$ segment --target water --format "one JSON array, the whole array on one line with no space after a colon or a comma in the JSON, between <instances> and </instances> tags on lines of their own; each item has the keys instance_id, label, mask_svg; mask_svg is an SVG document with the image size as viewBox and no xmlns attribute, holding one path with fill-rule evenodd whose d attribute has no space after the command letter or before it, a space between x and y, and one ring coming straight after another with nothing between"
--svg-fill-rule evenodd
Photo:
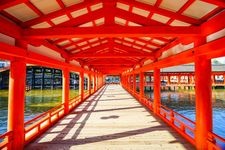
<instances>
[{"instance_id":1,"label":"water","mask_svg":"<svg viewBox=\"0 0 225 150\"><path fill-rule=\"evenodd\" d=\"M195 121L195 95L194 91L168 91L162 91L161 94L161 103L166 106L170 108L193 121ZM213 90L213 95L212 93L213 99L213 132L222 137L225 138L225 90ZM148 92L147 91L146 95L152 98L153 98L153 94Z\"/></svg>"},{"instance_id":2,"label":"water","mask_svg":"<svg viewBox=\"0 0 225 150\"><path fill-rule=\"evenodd\" d=\"M40 114L47 111L52 108L60 104L62 99L62 89L56 89L54 90L32 90L28 92L26 92L25 109L25 116L24 120L26 121L30 120ZM5 133L7 130L7 125L8 103L8 91L6 90L0 90L0 134ZM79 94L77 90L72 90L71 88L70 93L70 98L72 98Z\"/></svg>"},{"instance_id":3,"label":"water","mask_svg":"<svg viewBox=\"0 0 225 150\"><path fill-rule=\"evenodd\" d=\"M25 121L29 120L42 113L56 106L61 103L62 95L62 89L56 90L33 90L26 92L25 115ZM195 95L193 91L178 91L180 92L166 91L168 92L163 91L161 94L161 98L162 104L172 109L186 117L194 121L195 121ZM213 92L213 132L224 138L225 138L225 90L217 90ZM7 117L8 95L8 91L4 90L0 90L0 134L6 132L7 128ZM75 90L70 90L70 98L75 97L79 92ZM153 98L153 94L148 92L147 95Z\"/></svg>"}]
</instances>

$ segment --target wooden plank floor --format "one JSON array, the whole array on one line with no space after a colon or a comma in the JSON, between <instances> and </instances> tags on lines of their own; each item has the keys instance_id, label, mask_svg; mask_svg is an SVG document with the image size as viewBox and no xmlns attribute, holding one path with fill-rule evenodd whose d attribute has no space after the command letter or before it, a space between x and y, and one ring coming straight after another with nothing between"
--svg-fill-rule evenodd
<instances>
[{"instance_id":1,"label":"wooden plank floor","mask_svg":"<svg viewBox=\"0 0 225 150\"><path fill-rule=\"evenodd\" d=\"M136 101L132 96L119 85L109 85L104 87L97 92L70 114L60 121L39 138L35 141L27 146L26 149L31 150L41 150L45 149L54 150L80 149L84 150L89 149L97 150L102 149L114 149L112 150L125 149L133 150L142 149L159 150L163 149L167 150L184 149L190 150L195 148L191 145L173 130L160 120L156 118Z\"/></svg>"}]
</instances>

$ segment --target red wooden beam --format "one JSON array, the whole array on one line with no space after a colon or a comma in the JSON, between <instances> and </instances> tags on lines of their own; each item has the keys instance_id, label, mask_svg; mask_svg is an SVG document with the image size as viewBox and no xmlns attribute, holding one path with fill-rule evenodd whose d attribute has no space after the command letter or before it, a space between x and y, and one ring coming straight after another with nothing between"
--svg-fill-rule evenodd
<instances>
[{"instance_id":1,"label":"red wooden beam","mask_svg":"<svg viewBox=\"0 0 225 150\"><path fill-rule=\"evenodd\" d=\"M124 50L126 50L128 52L137 52L142 53L147 55L151 53L149 53L144 51L139 50L141 49L136 49L136 48L124 45L116 43L114 44L113 45L114 48L118 48ZM141 47L140 45L139 47Z\"/></svg>"},{"instance_id":2,"label":"red wooden beam","mask_svg":"<svg viewBox=\"0 0 225 150\"><path fill-rule=\"evenodd\" d=\"M107 58L103 59L89 59L84 61L84 64L89 64L97 62L103 63L102 62L106 63L109 62L124 62L124 61L128 63L129 62L134 64L138 63L138 60L135 60L130 58L126 58L122 59L118 58L110 59L111 58Z\"/></svg>"},{"instance_id":3,"label":"red wooden beam","mask_svg":"<svg viewBox=\"0 0 225 150\"><path fill-rule=\"evenodd\" d=\"M148 41L144 40L140 38L131 38L137 41L140 41L147 44L148 45L149 44L154 46L158 48L162 47L162 45L160 45L156 43L155 43L151 41L155 38L153 38ZM138 45L145 48L146 49L148 49L145 44L144 46ZM164 42L163 40L162 42ZM153 50L152 48L151 50Z\"/></svg>"},{"instance_id":4,"label":"red wooden beam","mask_svg":"<svg viewBox=\"0 0 225 150\"><path fill-rule=\"evenodd\" d=\"M62 38L72 38L76 37L83 38L104 37L144 37L148 36L149 37L154 36L158 37L159 36L176 36L180 37L185 36L193 36L200 35L201 31L199 27L180 27L160 26L138 27L132 27L114 26L108 27L100 26L98 27L90 27L76 28L72 27L58 28L36 29L24 29L22 34L24 38L37 39L41 39Z\"/></svg>"},{"instance_id":5,"label":"red wooden beam","mask_svg":"<svg viewBox=\"0 0 225 150\"><path fill-rule=\"evenodd\" d=\"M157 7L156 7L142 3L138 2L134 0L120 0L118 1L124 3L128 5L132 5L139 8L149 11L152 13L158 13L158 14L166 16L170 18L179 20L185 22L195 25L197 25L201 24L201 21L194 19L190 17L186 16L176 13L170 11Z\"/></svg>"},{"instance_id":6,"label":"red wooden beam","mask_svg":"<svg viewBox=\"0 0 225 150\"><path fill-rule=\"evenodd\" d=\"M224 56L225 52L225 48L223 44L220 43L225 43L225 37L220 39L219 39L195 48L185 51L176 55L174 55L151 64L146 65L141 68L142 71L146 71L154 69L155 67L162 68L179 65L193 62L195 57L198 56L203 56L208 58L209 59ZM141 70L135 70L138 72ZM177 61L174 61L175 60Z\"/></svg>"},{"instance_id":7,"label":"red wooden beam","mask_svg":"<svg viewBox=\"0 0 225 150\"><path fill-rule=\"evenodd\" d=\"M153 56L139 53L130 53L126 54L114 53L100 54L102 55L98 54L100 55L93 54L87 53L89 54L75 54L70 57L70 60L76 58L120 58L135 57L142 57L147 58L145 57L149 58L153 58L151 57Z\"/></svg>"},{"instance_id":8,"label":"red wooden beam","mask_svg":"<svg viewBox=\"0 0 225 150\"><path fill-rule=\"evenodd\" d=\"M201 0L215 5L216 5L220 7L221 7L225 8L225 1L223 0Z\"/></svg>"},{"instance_id":9,"label":"red wooden beam","mask_svg":"<svg viewBox=\"0 0 225 150\"><path fill-rule=\"evenodd\" d=\"M84 50L80 52L73 54L71 54L70 59L79 58L95 58L95 55L96 57L97 58L99 57L97 56L96 55L100 55L100 56L104 54L96 53L96 52L100 50L104 50L104 49L109 47L112 46L115 48L118 48L125 51L124 53L121 53L121 55L128 55L126 56L132 55L132 58L136 53L137 55L137 57L142 56L149 56L153 54L151 53L144 52L134 48L122 45L116 43L112 45L109 45L107 42L106 44L102 44L98 46ZM112 49L108 49L111 51L113 51L113 47ZM109 58L108 55L107 58Z\"/></svg>"},{"instance_id":10,"label":"red wooden beam","mask_svg":"<svg viewBox=\"0 0 225 150\"><path fill-rule=\"evenodd\" d=\"M95 67L96 66L109 66L107 67L115 66L119 66L117 67L124 66L130 66L130 67L135 64L127 63L128 64L124 63L125 64L121 63L95 63L90 65Z\"/></svg>"},{"instance_id":11,"label":"red wooden beam","mask_svg":"<svg viewBox=\"0 0 225 150\"><path fill-rule=\"evenodd\" d=\"M106 25L110 25L114 24L114 20L115 12L114 8L116 7L116 1L112 0L106 0L108 1L104 0L103 2L103 6L105 13L105 23Z\"/></svg>"},{"instance_id":12,"label":"red wooden beam","mask_svg":"<svg viewBox=\"0 0 225 150\"><path fill-rule=\"evenodd\" d=\"M141 48L142 49L136 49L139 51L143 51L143 49L146 49L150 51L154 51L154 49L148 48L147 45L151 45L156 47L157 48L163 47L162 46L152 42L150 41L152 40L148 41L142 41L141 38L140 40L137 38L132 38L134 41L133 42L127 41L124 39L115 39L118 41L122 41L120 42L124 43L122 42L127 43ZM144 43L146 44L144 45L143 46L135 43L135 41L141 41ZM117 45L119 45L118 42ZM121 43L120 45L122 45ZM124 44L123 46L125 46Z\"/></svg>"},{"instance_id":13,"label":"red wooden beam","mask_svg":"<svg viewBox=\"0 0 225 150\"><path fill-rule=\"evenodd\" d=\"M53 12L37 18L30 20L24 23L23 25L27 27L40 23L46 21L48 21L54 18L61 16L65 14L70 13L77 10L90 6L96 4L100 2L100 0L96 0L89 2L91 1L86 0L86 1L79 4L73 5L60 10L56 11Z\"/></svg>"},{"instance_id":14,"label":"red wooden beam","mask_svg":"<svg viewBox=\"0 0 225 150\"><path fill-rule=\"evenodd\" d=\"M96 41L91 43L87 41L89 40L87 39L86 38L87 44L80 46L77 44L82 42L73 43L75 44L71 43L76 46L76 48L71 50L70 49L70 53L72 53L78 49L80 49L84 48L88 46L90 46L90 48L80 51L79 53L88 52L86 51L96 52L98 50L103 49L109 47L108 43L106 43L102 44L101 42L105 41L107 39L100 39ZM92 46L93 44L97 44L96 43L101 43L101 44L97 46L93 47ZM84 42L85 40L86 39L82 40Z\"/></svg>"},{"instance_id":15,"label":"red wooden beam","mask_svg":"<svg viewBox=\"0 0 225 150\"><path fill-rule=\"evenodd\" d=\"M139 15L137 15L135 14L121 9L115 8L115 17L118 17L124 19L128 21L131 21L141 25L165 25L165 24L155 21L151 19L148 19Z\"/></svg>"},{"instance_id":16,"label":"red wooden beam","mask_svg":"<svg viewBox=\"0 0 225 150\"><path fill-rule=\"evenodd\" d=\"M42 45L47 47L61 54L62 57L66 59L69 57L69 53L68 52L63 50L56 46L51 44L47 41L42 41L41 43Z\"/></svg>"},{"instance_id":17,"label":"red wooden beam","mask_svg":"<svg viewBox=\"0 0 225 150\"><path fill-rule=\"evenodd\" d=\"M2 17L0 17L0 33L2 33L17 39L21 39L21 33L22 29L15 24L11 22L10 22ZM53 45L52 45L46 41L42 40L43 41L37 40L32 40L28 39L27 42L33 45L43 45L59 53L65 58L69 57L68 56L68 53L63 50L60 49Z\"/></svg>"},{"instance_id":18,"label":"red wooden beam","mask_svg":"<svg viewBox=\"0 0 225 150\"><path fill-rule=\"evenodd\" d=\"M223 21L225 17L225 11L224 11L220 13L206 22L201 25L202 31L205 36L206 36L213 33L225 28L225 23L224 25Z\"/></svg>"},{"instance_id":19,"label":"red wooden beam","mask_svg":"<svg viewBox=\"0 0 225 150\"><path fill-rule=\"evenodd\" d=\"M122 66L95 66L95 69L106 69L107 70L116 69L129 68L128 66L124 66L120 65Z\"/></svg>"},{"instance_id":20,"label":"red wooden beam","mask_svg":"<svg viewBox=\"0 0 225 150\"><path fill-rule=\"evenodd\" d=\"M103 9L99 9L99 10L88 12L87 14L80 16L76 18L74 18L58 25L55 26L62 27L69 27L73 26L75 27L86 23L89 22L99 19L104 17L105 11Z\"/></svg>"},{"instance_id":21,"label":"red wooden beam","mask_svg":"<svg viewBox=\"0 0 225 150\"><path fill-rule=\"evenodd\" d=\"M33 64L37 64L41 66L46 66L51 68L55 68L62 69L66 67L70 69L72 71L78 72L79 71L83 71L86 73L91 73L91 71L86 70L80 67L63 62L53 59L49 57L45 56L29 51L28 51L24 49L13 46L0 42L0 53L1 57L2 55L6 57L13 58L20 58L25 59L26 63Z\"/></svg>"},{"instance_id":22,"label":"red wooden beam","mask_svg":"<svg viewBox=\"0 0 225 150\"><path fill-rule=\"evenodd\" d=\"M92 63L87 62L83 64L88 65L134 65L135 63L135 62L124 60L119 59L121 60L115 60L117 61L110 59L110 61L105 60L103 61L102 62L102 58L101 60L90 62Z\"/></svg>"},{"instance_id":23,"label":"red wooden beam","mask_svg":"<svg viewBox=\"0 0 225 150\"><path fill-rule=\"evenodd\" d=\"M6 9L6 8L22 3L24 3L30 0L1 0L0 3L0 10Z\"/></svg>"},{"instance_id":24,"label":"red wooden beam","mask_svg":"<svg viewBox=\"0 0 225 150\"><path fill-rule=\"evenodd\" d=\"M106 47L107 49L109 45L107 43L105 44L101 44L97 46L88 48L89 49L83 50L81 51L73 54L72 52L71 55L71 56L79 54L93 53L96 53L96 51L105 49Z\"/></svg>"},{"instance_id":25,"label":"red wooden beam","mask_svg":"<svg viewBox=\"0 0 225 150\"><path fill-rule=\"evenodd\" d=\"M20 38L21 36L21 29L15 24L11 22L10 22L4 18L2 17L0 17L0 33L2 33L15 38Z\"/></svg>"}]
</instances>

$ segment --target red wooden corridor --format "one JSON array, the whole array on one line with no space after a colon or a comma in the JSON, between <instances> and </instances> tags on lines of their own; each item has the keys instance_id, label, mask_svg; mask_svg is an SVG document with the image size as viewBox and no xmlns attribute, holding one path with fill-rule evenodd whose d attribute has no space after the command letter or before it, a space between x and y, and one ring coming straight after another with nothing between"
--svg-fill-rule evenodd
<instances>
[{"instance_id":1,"label":"red wooden corridor","mask_svg":"<svg viewBox=\"0 0 225 150\"><path fill-rule=\"evenodd\" d=\"M9 101L8 110L8 132L0 136L3 141L0 146L2 148L19 150L40 135L64 116L70 112L105 84L105 75L116 75L120 76L121 85L142 103L160 117L198 149L221 149L218 145L218 141L225 143L225 140L212 132L212 104L211 59L225 56L225 21L225 4L224 0L0 0L0 59L10 61ZM195 73L196 113L194 132L194 138L187 134L188 126L181 122L179 127L175 126L176 118L174 112L161 105L160 100L160 69L192 62L195 66ZM26 79L26 68L27 64L59 69L63 71L63 91L62 104L30 121L24 123L24 111ZM69 72L77 72L80 77L80 95L71 101L69 99ZM154 100L148 101L144 95L145 78L143 73L153 70L154 82ZM84 77L88 77L88 90L84 92ZM136 91L136 82L133 82L138 76L140 91Z\"/></svg>"},{"instance_id":2,"label":"red wooden corridor","mask_svg":"<svg viewBox=\"0 0 225 150\"><path fill-rule=\"evenodd\" d=\"M30 150L39 149L76 149L74 150L83 149L135 149L133 150L142 149L182 149L187 150L194 149L194 147L180 136L177 133L142 106L126 91L119 85L106 85L89 98L75 110L58 122L58 123L48 130L36 140L28 145L26 149Z\"/></svg>"}]
</instances>

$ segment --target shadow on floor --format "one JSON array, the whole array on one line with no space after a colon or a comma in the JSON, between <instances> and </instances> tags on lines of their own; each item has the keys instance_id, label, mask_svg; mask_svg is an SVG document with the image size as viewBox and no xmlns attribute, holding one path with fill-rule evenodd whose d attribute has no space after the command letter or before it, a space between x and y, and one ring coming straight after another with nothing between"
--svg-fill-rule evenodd
<instances>
[{"instance_id":1,"label":"shadow on floor","mask_svg":"<svg viewBox=\"0 0 225 150\"><path fill-rule=\"evenodd\" d=\"M180 137L177 133L173 132L173 130L168 130L169 128L159 119L152 114L148 109L144 107L149 114L149 116L153 116L156 120L151 123L159 123L151 127L135 129L129 130L129 126L127 127L128 131L119 132L103 135L82 137L78 137L85 126L92 113L101 112L113 111L118 110L127 110L134 111L138 108L143 108L143 106L125 107L110 109L95 110L98 103L106 99L101 99L105 92L108 86L106 86L100 90L86 101L86 102L81 105L85 106L78 107L78 111L75 111L65 117L53 127L51 128L43 135L35 141L27 146L26 149L34 150L37 149L62 149L66 150L71 148L72 146L79 145L83 145L93 143L123 138L127 137L131 137L135 135L139 135L149 133L155 131L163 131L170 132L171 136L172 136L176 139L178 138L182 140L184 148L190 149L190 145L185 143L186 141ZM108 116L104 116L99 119L104 120L114 120L119 118L121 116L115 115L110 115ZM172 140L167 143L169 144L176 143L180 143L180 140ZM191 149L195 149L192 146Z\"/></svg>"}]
</instances>

